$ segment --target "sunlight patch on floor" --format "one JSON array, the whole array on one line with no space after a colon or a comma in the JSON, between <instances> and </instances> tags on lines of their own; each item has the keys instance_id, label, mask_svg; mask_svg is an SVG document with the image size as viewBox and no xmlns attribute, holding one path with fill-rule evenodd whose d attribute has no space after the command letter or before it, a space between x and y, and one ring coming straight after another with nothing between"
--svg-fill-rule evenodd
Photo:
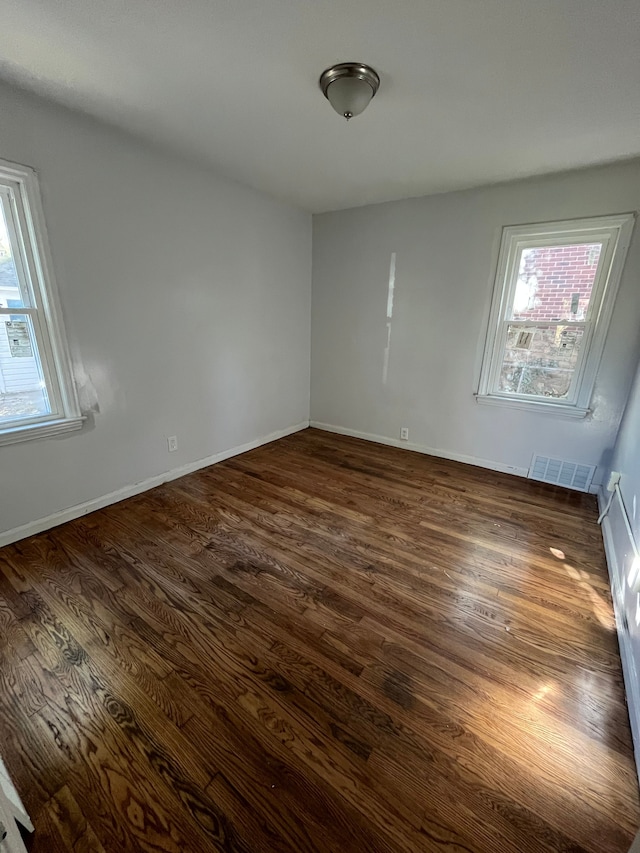
<instances>
[{"instance_id":1,"label":"sunlight patch on floor","mask_svg":"<svg viewBox=\"0 0 640 853\"><path fill-rule=\"evenodd\" d=\"M609 602L599 593L594 589L590 581L590 575L583 570L578 569L566 562L563 562L563 567L567 575L584 593L591 603L593 612L596 618L603 628L609 631L615 631L615 619ZM549 547L550 553L559 560L565 561L566 557L565 553L562 549L555 547ZM640 576L640 563L638 566L638 573Z\"/></svg>"}]
</instances>

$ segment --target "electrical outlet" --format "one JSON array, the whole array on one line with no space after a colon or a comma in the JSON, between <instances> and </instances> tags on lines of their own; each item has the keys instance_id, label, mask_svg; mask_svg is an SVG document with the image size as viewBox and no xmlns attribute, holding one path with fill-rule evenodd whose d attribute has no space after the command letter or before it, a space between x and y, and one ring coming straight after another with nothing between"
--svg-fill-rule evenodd
<instances>
[{"instance_id":1,"label":"electrical outlet","mask_svg":"<svg viewBox=\"0 0 640 853\"><path fill-rule=\"evenodd\" d=\"M168 452L173 452L177 451L178 447L178 441L177 436L168 436L167 439Z\"/></svg>"},{"instance_id":2,"label":"electrical outlet","mask_svg":"<svg viewBox=\"0 0 640 853\"><path fill-rule=\"evenodd\" d=\"M621 478L620 472L612 471L609 478L607 485L607 491L613 492L616 486L619 482Z\"/></svg>"},{"instance_id":3,"label":"electrical outlet","mask_svg":"<svg viewBox=\"0 0 640 853\"><path fill-rule=\"evenodd\" d=\"M400 439L403 440L408 440L409 438L409 431L408 427L401 427L400 434Z\"/></svg>"}]
</instances>

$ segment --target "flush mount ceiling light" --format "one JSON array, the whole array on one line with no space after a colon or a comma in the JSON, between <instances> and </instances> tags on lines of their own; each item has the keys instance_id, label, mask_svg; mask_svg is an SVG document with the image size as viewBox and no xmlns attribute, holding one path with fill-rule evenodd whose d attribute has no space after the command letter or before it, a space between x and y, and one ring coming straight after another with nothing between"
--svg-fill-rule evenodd
<instances>
[{"instance_id":1,"label":"flush mount ceiling light","mask_svg":"<svg viewBox=\"0 0 640 853\"><path fill-rule=\"evenodd\" d=\"M347 62L335 65L325 70L320 77L319 83L324 95L328 99L335 111L348 120L362 113L374 96L379 88L380 80L378 75L373 68L362 63Z\"/></svg>"}]
</instances>

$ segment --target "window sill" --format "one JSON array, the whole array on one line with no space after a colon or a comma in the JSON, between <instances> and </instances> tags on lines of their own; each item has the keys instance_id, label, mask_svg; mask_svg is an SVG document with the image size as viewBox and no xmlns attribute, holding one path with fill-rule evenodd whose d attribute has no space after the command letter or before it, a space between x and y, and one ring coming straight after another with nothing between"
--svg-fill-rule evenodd
<instances>
[{"instance_id":1,"label":"window sill","mask_svg":"<svg viewBox=\"0 0 640 853\"><path fill-rule=\"evenodd\" d=\"M565 404L535 400L512 399L505 397L494 395L484 395L476 394L475 397L477 403L484 405L498 406L517 409L542 414L553 415L573 419L584 419L589 413L590 409Z\"/></svg>"},{"instance_id":2,"label":"window sill","mask_svg":"<svg viewBox=\"0 0 640 853\"><path fill-rule=\"evenodd\" d=\"M86 417L80 416L14 427L0 431L0 446L17 443L30 440L50 437L81 429Z\"/></svg>"}]
</instances>

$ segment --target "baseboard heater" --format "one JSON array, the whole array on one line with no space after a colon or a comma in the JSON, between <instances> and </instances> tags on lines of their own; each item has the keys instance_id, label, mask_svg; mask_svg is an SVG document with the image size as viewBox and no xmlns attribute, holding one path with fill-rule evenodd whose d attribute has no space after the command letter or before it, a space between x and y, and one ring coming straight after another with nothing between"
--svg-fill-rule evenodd
<instances>
[{"instance_id":1,"label":"baseboard heater","mask_svg":"<svg viewBox=\"0 0 640 853\"><path fill-rule=\"evenodd\" d=\"M640 665L640 555L620 488L616 482L607 502L604 491L599 496L602 510L599 520L601 522L611 586L627 701L632 733L637 772L640 781L640 680L638 672Z\"/></svg>"}]
</instances>

